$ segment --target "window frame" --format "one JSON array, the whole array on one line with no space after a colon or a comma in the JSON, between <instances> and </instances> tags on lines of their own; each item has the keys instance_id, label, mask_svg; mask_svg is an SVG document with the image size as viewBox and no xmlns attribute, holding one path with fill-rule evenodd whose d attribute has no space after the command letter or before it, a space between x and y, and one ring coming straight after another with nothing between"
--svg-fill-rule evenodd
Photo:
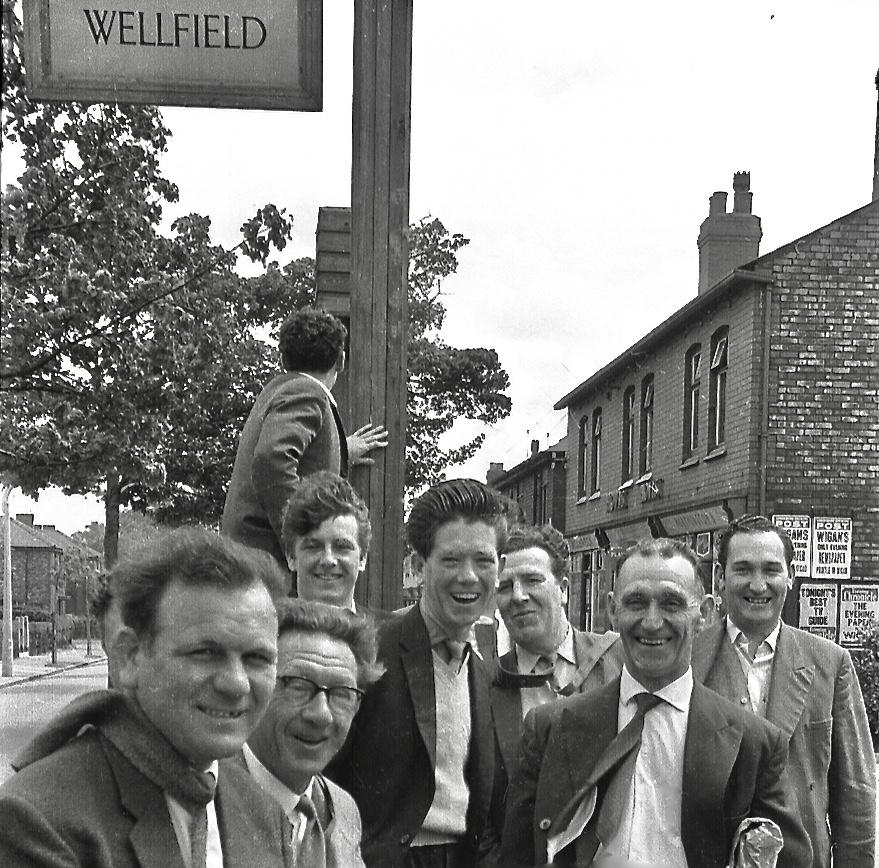
<instances>
[{"instance_id":1,"label":"window frame","mask_svg":"<svg viewBox=\"0 0 879 868\"><path fill-rule=\"evenodd\" d=\"M639 463L639 476L643 476L652 471L653 467L653 456L655 435L654 426L655 379L653 373L647 375L642 379L641 388L640 414Z\"/></svg>"},{"instance_id":2,"label":"window frame","mask_svg":"<svg viewBox=\"0 0 879 868\"><path fill-rule=\"evenodd\" d=\"M723 326L715 331L711 340L711 365L709 373L709 452L724 445L726 440L727 394L729 347L729 327Z\"/></svg>"},{"instance_id":3,"label":"window frame","mask_svg":"<svg viewBox=\"0 0 879 868\"><path fill-rule=\"evenodd\" d=\"M682 454L685 460L695 455L699 447L699 406L701 395L701 381L702 347L701 343L693 343L685 354L684 384L684 402Z\"/></svg>"},{"instance_id":4,"label":"window frame","mask_svg":"<svg viewBox=\"0 0 879 868\"><path fill-rule=\"evenodd\" d=\"M590 495L600 492L601 439L602 433L602 408L598 407L593 410L590 428L591 435L590 452L591 459L590 464Z\"/></svg>"},{"instance_id":5,"label":"window frame","mask_svg":"<svg viewBox=\"0 0 879 868\"><path fill-rule=\"evenodd\" d=\"M632 384L624 390L622 408L621 475L621 482L625 483L634 479L635 420L635 388Z\"/></svg>"}]
</instances>

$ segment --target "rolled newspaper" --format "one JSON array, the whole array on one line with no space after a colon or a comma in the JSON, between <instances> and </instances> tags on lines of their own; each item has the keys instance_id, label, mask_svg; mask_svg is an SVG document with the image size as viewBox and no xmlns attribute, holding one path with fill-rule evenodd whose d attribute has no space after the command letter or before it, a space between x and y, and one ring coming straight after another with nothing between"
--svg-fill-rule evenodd
<instances>
[{"instance_id":1,"label":"rolled newspaper","mask_svg":"<svg viewBox=\"0 0 879 868\"><path fill-rule=\"evenodd\" d=\"M783 836L778 825L774 821L764 818L746 818L740 824L734 836L728 868L776 868L778 856L783 846Z\"/></svg>"}]
</instances>

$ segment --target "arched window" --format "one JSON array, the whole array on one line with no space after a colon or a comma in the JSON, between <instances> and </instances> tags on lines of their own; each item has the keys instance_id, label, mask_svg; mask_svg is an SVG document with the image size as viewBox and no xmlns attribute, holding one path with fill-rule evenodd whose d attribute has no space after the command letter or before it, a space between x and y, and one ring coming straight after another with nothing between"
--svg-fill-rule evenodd
<instances>
[{"instance_id":1,"label":"arched window","mask_svg":"<svg viewBox=\"0 0 879 868\"><path fill-rule=\"evenodd\" d=\"M601 408L596 408L593 412L591 433L592 437L591 446L591 467L590 490L592 493L600 491L601 438L602 420L602 413Z\"/></svg>"},{"instance_id":2,"label":"arched window","mask_svg":"<svg viewBox=\"0 0 879 868\"><path fill-rule=\"evenodd\" d=\"M713 449L725 443L725 435L728 353L728 327L723 327L714 332L711 341L711 360L709 384L709 449Z\"/></svg>"},{"instance_id":3,"label":"arched window","mask_svg":"<svg viewBox=\"0 0 879 868\"><path fill-rule=\"evenodd\" d=\"M701 368L701 344L694 344L687 352L685 359L684 429L683 448L683 459L691 457L698 450L699 440L699 412Z\"/></svg>"},{"instance_id":4,"label":"arched window","mask_svg":"<svg viewBox=\"0 0 879 868\"><path fill-rule=\"evenodd\" d=\"M640 413L640 456L639 469L641 477L651 471L653 466L654 418L654 374L648 374L643 378L641 386Z\"/></svg>"},{"instance_id":5,"label":"arched window","mask_svg":"<svg viewBox=\"0 0 879 868\"><path fill-rule=\"evenodd\" d=\"M622 414L623 421L622 428L622 483L633 479L635 434L635 386L630 386L624 391Z\"/></svg>"},{"instance_id":6,"label":"arched window","mask_svg":"<svg viewBox=\"0 0 879 868\"><path fill-rule=\"evenodd\" d=\"M587 494L589 490L589 482L587 457L588 453L587 448L589 441L590 422L588 414L582 417L579 421L578 430L578 484L577 488L578 498Z\"/></svg>"}]
</instances>

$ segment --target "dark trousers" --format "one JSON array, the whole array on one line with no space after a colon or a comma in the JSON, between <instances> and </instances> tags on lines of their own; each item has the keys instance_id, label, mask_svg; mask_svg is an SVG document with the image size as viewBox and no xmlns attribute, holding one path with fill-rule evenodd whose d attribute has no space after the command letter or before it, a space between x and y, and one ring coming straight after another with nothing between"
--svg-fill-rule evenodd
<instances>
[{"instance_id":1,"label":"dark trousers","mask_svg":"<svg viewBox=\"0 0 879 868\"><path fill-rule=\"evenodd\" d=\"M467 850L462 844L454 843L434 845L409 847L408 868L473 868L474 863L472 859L466 856Z\"/></svg>"}]
</instances>

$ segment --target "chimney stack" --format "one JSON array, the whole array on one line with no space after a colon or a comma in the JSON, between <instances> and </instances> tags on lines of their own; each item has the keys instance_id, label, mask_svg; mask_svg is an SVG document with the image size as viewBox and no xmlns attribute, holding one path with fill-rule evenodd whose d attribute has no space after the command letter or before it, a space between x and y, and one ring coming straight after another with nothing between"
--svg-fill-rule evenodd
<instances>
[{"instance_id":1,"label":"chimney stack","mask_svg":"<svg viewBox=\"0 0 879 868\"><path fill-rule=\"evenodd\" d=\"M699 253L699 277L698 294L703 294L734 269L757 257L762 233L760 218L752 214L752 197L749 172L735 172L733 182L733 211L727 214L727 193L722 191L716 192L709 199L709 215L702 224L697 242Z\"/></svg>"},{"instance_id":2,"label":"chimney stack","mask_svg":"<svg viewBox=\"0 0 879 868\"><path fill-rule=\"evenodd\" d=\"M15 517L18 522L22 524L30 527L34 527L34 514L17 514Z\"/></svg>"},{"instance_id":3,"label":"chimney stack","mask_svg":"<svg viewBox=\"0 0 879 868\"><path fill-rule=\"evenodd\" d=\"M533 439L532 438L530 446L530 450L531 458L539 453L539 440Z\"/></svg>"},{"instance_id":4,"label":"chimney stack","mask_svg":"<svg viewBox=\"0 0 879 868\"><path fill-rule=\"evenodd\" d=\"M489 469L486 476L486 484L491 487L495 485L500 478L505 474L503 462L490 462Z\"/></svg>"}]
</instances>

